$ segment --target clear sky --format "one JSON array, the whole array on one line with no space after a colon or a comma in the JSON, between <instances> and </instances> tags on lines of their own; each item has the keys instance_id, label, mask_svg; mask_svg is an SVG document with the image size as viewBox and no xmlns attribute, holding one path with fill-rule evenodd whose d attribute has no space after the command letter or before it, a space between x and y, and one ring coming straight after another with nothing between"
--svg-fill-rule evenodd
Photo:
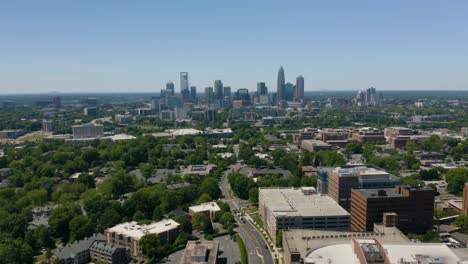
<instances>
[{"instance_id":1,"label":"clear sky","mask_svg":"<svg viewBox=\"0 0 468 264\"><path fill-rule=\"evenodd\" d=\"M0 2L0 93L75 92L158 92L171 79L176 85L176 91L180 89L179 72L188 70L190 84L198 86L198 92L218 78L234 90L241 88L255 89L257 81L265 81L270 91L276 90L276 75L280 65L284 66L287 81L294 82L297 75L304 75L306 90L356 90L373 86L380 90L437 89L468 90L468 0L370 0L366 1L354 0L255 1L251 0L152 0L124 1L116 0L42 1L5 0Z\"/></svg>"}]
</instances>

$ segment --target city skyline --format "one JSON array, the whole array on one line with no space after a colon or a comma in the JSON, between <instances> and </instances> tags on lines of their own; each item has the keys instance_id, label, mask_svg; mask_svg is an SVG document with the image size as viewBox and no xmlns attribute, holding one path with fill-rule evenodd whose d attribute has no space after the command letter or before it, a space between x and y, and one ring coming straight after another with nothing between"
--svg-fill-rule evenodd
<instances>
[{"instance_id":1,"label":"city skyline","mask_svg":"<svg viewBox=\"0 0 468 264\"><path fill-rule=\"evenodd\" d=\"M215 1L192 2L176 1L166 3L145 1L136 5L112 1L82 1L72 4L56 2L30 3L26 6L13 2L0 4L0 9L4 11L0 17L0 23L10 26L0 29L3 38L0 44L0 94L63 92L67 93L84 92L159 92L169 80L176 84L176 91L180 91L178 73L190 72L189 85L198 87L200 91L213 85L213 80L220 80L235 91L241 87L254 91L258 82L265 82L271 93L276 89L277 68L282 64L287 74L286 82L295 83L296 76L303 75L305 80L305 91L359 90L374 86L381 90L467 90L468 30L464 25L468 24L468 3L454 0L450 5L437 1L420 1L364 2L350 3L343 1L337 3L300 1L293 4L274 1L223 3Z\"/></svg>"}]
</instances>

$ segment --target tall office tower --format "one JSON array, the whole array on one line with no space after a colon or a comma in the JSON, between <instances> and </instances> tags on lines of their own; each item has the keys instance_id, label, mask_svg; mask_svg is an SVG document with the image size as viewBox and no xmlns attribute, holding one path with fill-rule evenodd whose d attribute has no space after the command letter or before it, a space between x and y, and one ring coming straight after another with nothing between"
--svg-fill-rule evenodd
<instances>
[{"instance_id":1,"label":"tall office tower","mask_svg":"<svg viewBox=\"0 0 468 264\"><path fill-rule=\"evenodd\" d=\"M214 83L214 97L217 99L223 99L223 84L221 80L215 80Z\"/></svg>"},{"instance_id":2,"label":"tall office tower","mask_svg":"<svg viewBox=\"0 0 468 264\"><path fill-rule=\"evenodd\" d=\"M371 87L367 89L365 95L366 93L366 102L367 106L377 106L377 100L378 102L377 96L376 89L372 87Z\"/></svg>"},{"instance_id":3,"label":"tall office tower","mask_svg":"<svg viewBox=\"0 0 468 264\"><path fill-rule=\"evenodd\" d=\"M151 100L151 109L157 111L161 110L160 109L160 97L154 96L153 96Z\"/></svg>"},{"instance_id":4,"label":"tall office tower","mask_svg":"<svg viewBox=\"0 0 468 264\"><path fill-rule=\"evenodd\" d=\"M240 90L239 88L235 95L236 100L250 101L250 97L248 89L244 88L240 88Z\"/></svg>"},{"instance_id":5,"label":"tall office tower","mask_svg":"<svg viewBox=\"0 0 468 264\"><path fill-rule=\"evenodd\" d=\"M59 96L54 96L53 99L53 106L56 108L60 108L61 106L61 97Z\"/></svg>"},{"instance_id":6,"label":"tall office tower","mask_svg":"<svg viewBox=\"0 0 468 264\"><path fill-rule=\"evenodd\" d=\"M207 102L211 102L213 99L213 87L206 87L205 90L205 101Z\"/></svg>"},{"instance_id":7,"label":"tall office tower","mask_svg":"<svg viewBox=\"0 0 468 264\"><path fill-rule=\"evenodd\" d=\"M175 93L175 86L173 82L171 81L170 81L166 83L166 90L169 95L174 95Z\"/></svg>"},{"instance_id":8,"label":"tall office tower","mask_svg":"<svg viewBox=\"0 0 468 264\"><path fill-rule=\"evenodd\" d=\"M197 91L196 86L191 86L190 89L190 95L191 101L195 103L197 98Z\"/></svg>"},{"instance_id":9,"label":"tall office tower","mask_svg":"<svg viewBox=\"0 0 468 264\"><path fill-rule=\"evenodd\" d=\"M225 98L229 98L230 100L231 96L231 88L230 86L226 86L224 87L223 88L223 94Z\"/></svg>"},{"instance_id":10,"label":"tall office tower","mask_svg":"<svg viewBox=\"0 0 468 264\"><path fill-rule=\"evenodd\" d=\"M294 92L294 100L303 100L304 98L304 79L302 76L298 76L296 79L296 86Z\"/></svg>"},{"instance_id":11,"label":"tall office tower","mask_svg":"<svg viewBox=\"0 0 468 264\"><path fill-rule=\"evenodd\" d=\"M295 89L293 84L288 82L288 83L285 84L283 90L283 96L282 100L287 101L292 101L294 96L294 91Z\"/></svg>"},{"instance_id":12,"label":"tall office tower","mask_svg":"<svg viewBox=\"0 0 468 264\"><path fill-rule=\"evenodd\" d=\"M257 91L258 95L267 95L268 93L268 88L266 86L265 82L258 82L257 85Z\"/></svg>"},{"instance_id":13,"label":"tall office tower","mask_svg":"<svg viewBox=\"0 0 468 264\"><path fill-rule=\"evenodd\" d=\"M188 72L180 72L180 83L181 87L180 85L181 93L185 90L189 90L189 89Z\"/></svg>"},{"instance_id":14,"label":"tall office tower","mask_svg":"<svg viewBox=\"0 0 468 264\"><path fill-rule=\"evenodd\" d=\"M282 65L279 69L278 73L277 86L277 96L278 102L282 100L286 100L284 98L285 78L285 74Z\"/></svg>"}]
</instances>

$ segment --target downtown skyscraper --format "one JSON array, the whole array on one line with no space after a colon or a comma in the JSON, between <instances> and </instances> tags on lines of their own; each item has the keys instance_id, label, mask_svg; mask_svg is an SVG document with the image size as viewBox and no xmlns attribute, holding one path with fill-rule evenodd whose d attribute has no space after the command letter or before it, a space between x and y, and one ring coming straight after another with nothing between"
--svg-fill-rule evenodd
<instances>
[{"instance_id":1,"label":"downtown skyscraper","mask_svg":"<svg viewBox=\"0 0 468 264\"><path fill-rule=\"evenodd\" d=\"M183 91L188 91L189 89L188 72L180 72L180 85L181 93L185 92Z\"/></svg>"},{"instance_id":2,"label":"downtown skyscraper","mask_svg":"<svg viewBox=\"0 0 468 264\"><path fill-rule=\"evenodd\" d=\"M282 66L281 65L278 72L277 87L277 94L278 102L284 100L285 100L285 75L284 70Z\"/></svg>"},{"instance_id":3,"label":"downtown skyscraper","mask_svg":"<svg viewBox=\"0 0 468 264\"><path fill-rule=\"evenodd\" d=\"M223 84L221 80L215 80L214 83L214 97L219 100L222 100L223 98Z\"/></svg>"},{"instance_id":4,"label":"downtown skyscraper","mask_svg":"<svg viewBox=\"0 0 468 264\"><path fill-rule=\"evenodd\" d=\"M296 78L296 85L294 91L294 100L296 101L305 99L304 98L304 79L301 75Z\"/></svg>"}]
</instances>

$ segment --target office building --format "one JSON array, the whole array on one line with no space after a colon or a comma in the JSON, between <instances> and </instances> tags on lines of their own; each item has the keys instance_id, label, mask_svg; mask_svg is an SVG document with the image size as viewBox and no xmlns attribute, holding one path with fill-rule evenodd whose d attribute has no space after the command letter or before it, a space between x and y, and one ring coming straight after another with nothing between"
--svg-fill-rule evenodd
<instances>
[{"instance_id":1,"label":"office building","mask_svg":"<svg viewBox=\"0 0 468 264\"><path fill-rule=\"evenodd\" d=\"M378 129L369 127L364 127L366 128L360 128L355 134L354 132L353 139L354 139L361 143L365 143L369 142L374 143L378 143L385 142L384 132Z\"/></svg>"},{"instance_id":2,"label":"office building","mask_svg":"<svg viewBox=\"0 0 468 264\"><path fill-rule=\"evenodd\" d=\"M267 95L268 93L268 88L266 86L265 82L258 82L257 85L257 94L260 95Z\"/></svg>"},{"instance_id":3,"label":"office building","mask_svg":"<svg viewBox=\"0 0 468 264\"><path fill-rule=\"evenodd\" d=\"M386 127L384 131L384 135L388 144L389 144L391 148L402 149L405 147L408 141L412 141L412 137L413 133L411 129L403 127Z\"/></svg>"},{"instance_id":4,"label":"office building","mask_svg":"<svg viewBox=\"0 0 468 264\"><path fill-rule=\"evenodd\" d=\"M166 91L165 91L167 94L172 96L175 95L175 86L173 82L171 81L170 81L166 83ZM182 77L181 75L181 79L182 81ZM186 77L188 78L188 76ZM188 79L187 80L188 83Z\"/></svg>"},{"instance_id":5,"label":"office building","mask_svg":"<svg viewBox=\"0 0 468 264\"><path fill-rule=\"evenodd\" d=\"M217 213L221 211L221 210L217 203L215 202L208 202L206 203L202 203L202 204L189 207L189 215L192 216L197 213L202 213L207 215L210 219L214 219L215 218Z\"/></svg>"},{"instance_id":6,"label":"office building","mask_svg":"<svg viewBox=\"0 0 468 264\"><path fill-rule=\"evenodd\" d=\"M344 208L348 210L350 209L351 199L351 190L354 188L389 188L401 184L401 179L398 177L388 173L378 167L372 166L344 166L340 167L337 167L328 173L328 181L327 194Z\"/></svg>"},{"instance_id":7,"label":"office building","mask_svg":"<svg viewBox=\"0 0 468 264\"><path fill-rule=\"evenodd\" d=\"M296 101L305 99L304 98L304 79L302 76L298 76L296 79L296 84L294 92L294 100Z\"/></svg>"},{"instance_id":8,"label":"office building","mask_svg":"<svg viewBox=\"0 0 468 264\"><path fill-rule=\"evenodd\" d=\"M192 102L195 103L196 103L197 99L197 90L196 86L191 86L190 89L190 97Z\"/></svg>"},{"instance_id":9,"label":"office building","mask_svg":"<svg viewBox=\"0 0 468 264\"><path fill-rule=\"evenodd\" d=\"M283 100L286 101L293 101L294 93L295 88L293 84L288 82L284 85L283 94Z\"/></svg>"},{"instance_id":10,"label":"office building","mask_svg":"<svg viewBox=\"0 0 468 264\"><path fill-rule=\"evenodd\" d=\"M208 102L212 102L214 98L213 87L206 87L205 90L205 101Z\"/></svg>"},{"instance_id":11,"label":"office building","mask_svg":"<svg viewBox=\"0 0 468 264\"><path fill-rule=\"evenodd\" d=\"M188 241L183 254L180 264L216 264L217 262L218 251L219 245L219 241L201 240L203 241Z\"/></svg>"},{"instance_id":12,"label":"office building","mask_svg":"<svg viewBox=\"0 0 468 264\"><path fill-rule=\"evenodd\" d=\"M231 91L231 87L229 86L224 86L223 88L223 92L224 98L230 101L232 97Z\"/></svg>"},{"instance_id":13,"label":"office building","mask_svg":"<svg viewBox=\"0 0 468 264\"><path fill-rule=\"evenodd\" d=\"M329 244L325 246L313 247L305 254L301 263L310 264L375 264L379 263L386 264L457 264L464 263L467 259L463 253L455 253L459 250L450 248L443 243L413 243L408 241L396 242L386 238L370 235L366 237L353 237L344 239L334 238L330 239L326 238L322 241L335 240L336 244ZM286 262L289 264L295 262Z\"/></svg>"},{"instance_id":14,"label":"office building","mask_svg":"<svg viewBox=\"0 0 468 264\"><path fill-rule=\"evenodd\" d=\"M90 123L85 124L72 126L73 135L73 139L77 139L94 138L102 137L104 133L104 129L103 125L96 124Z\"/></svg>"},{"instance_id":15,"label":"office building","mask_svg":"<svg viewBox=\"0 0 468 264\"><path fill-rule=\"evenodd\" d=\"M434 189L425 187L417 188L400 185L392 188L356 189L352 189L351 194L351 225L352 229L357 231L372 230L375 223L380 223L384 222L384 213L393 213L397 227L401 230L405 232L419 233L424 232L432 228L434 207Z\"/></svg>"},{"instance_id":16,"label":"office building","mask_svg":"<svg viewBox=\"0 0 468 264\"><path fill-rule=\"evenodd\" d=\"M332 147L332 146L320 140L311 139L307 139L305 140L301 140L301 145L300 145L302 149L306 149L310 151L315 151L331 149Z\"/></svg>"},{"instance_id":17,"label":"office building","mask_svg":"<svg viewBox=\"0 0 468 264\"><path fill-rule=\"evenodd\" d=\"M266 228L272 238L276 238L276 232L281 229L291 229L295 228L345 230L349 229L350 225L350 214L329 197L324 195L319 195L315 193L315 188L311 187L304 187L300 188L259 188L259 211L266 225Z\"/></svg>"},{"instance_id":18,"label":"office building","mask_svg":"<svg viewBox=\"0 0 468 264\"><path fill-rule=\"evenodd\" d=\"M0 131L0 139L15 139L23 135L24 134L24 130L22 129L17 129L15 130L4 130Z\"/></svg>"},{"instance_id":19,"label":"office building","mask_svg":"<svg viewBox=\"0 0 468 264\"><path fill-rule=\"evenodd\" d=\"M353 238L368 239L377 238L380 242L396 244L402 243L406 244L412 242L395 227L384 227L380 225L376 225L373 231L358 232L352 231L315 230L307 229L291 229L283 231L282 243L284 263L289 264L294 264L303 263L308 264L312 263L317 264L327 264L331 263L335 264L352 263L347 260L343 260L342 262L328 262L328 258L323 258L321 261L309 262L307 258L310 253L317 249L329 246L346 244L350 243ZM341 250L337 250L332 253L339 253Z\"/></svg>"},{"instance_id":20,"label":"office building","mask_svg":"<svg viewBox=\"0 0 468 264\"><path fill-rule=\"evenodd\" d=\"M215 99L220 100L224 99L223 98L223 84L221 80L215 80L214 83L214 95Z\"/></svg>"},{"instance_id":21,"label":"office building","mask_svg":"<svg viewBox=\"0 0 468 264\"><path fill-rule=\"evenodd\" d=\"M464 184L463 195L463 208L462 213L463 213L468 215L468 183L466 183Z\"/></svg>"},{"instance_id":22,"label":"office building","mask_svg":"<svg viewBox=\"0 0 468 264\"><path fill-rule=\"evenodd\" d=\"M85 108L84 109L84 115L89 116L97 116L97 108L95 107L87 107Z\"/></svg>"},{"instance_id":23,"label":"office building","mask_svg":"<svg viewBox=\"0 0 468 264\"><path fill-rule=\"evenodd\" d=\"M53 107L58 108L62 107L61 106L61 97L59 96L54 96L52 99L52 101Z\"/></svg>"},{"instance_id":24,"label":"office building","mask_svg":"<svg viewBox=\"0 0 468 264\"><path fill-rule=\"evenodd\" d=\"M328 192L328 182L329 174L333 169L334 171L335 167L318 167L317 170L317 192L321 194L327 194Z\"/></svg>"},{"instance_id":25,"label":"office building","mask_svg":"<svg viewBox=\"0 0 468 264\"><path fill-rule=\"evenodd\" d=\"M42 130L45 131L49 132L53 131L53 124L52 120L48 120L44 119L42 122Z\"/></svg>"},{"instance_id":26,"label":"office building","mask_svg":"<svg viewBox=\"0 0 468 264\"><path fill-rule=\"evenodd\" d=\"M185 90L189 90L189 83L188 76L188 72L180 72L180 85L181 93Z\"/></svg>"},{"instance_id":27,"label":"office building","mask_svg":"<svg viewBox=\"0 0 468 264\"><path fill-rule=\"evenodd\" d=\"M161 104L161 100L160 97L154 96L151 99L151 110L155 110L154 111L158 112L162 109L160 109Z\"/></svg>"},{"instance_id":28,"label":"office building","mask_svg":"<svg viewBox=\"0 0 468 264\"><path fill-rule=\"evenodd\" d=\"M105 230L104 235L107 242L124 246L130 248L131 256L142 256L142 251L139 244L139 240L145 235L150 234L158 234L162 245L173 242L177 237L179 233L179 228L180 224L171 219L165 219L154 223L141 225L134 221L120 224Z\"/></svg>"},{"instance_id":29,"label":"office building","mask_svg":"<svg viewBox=\"0 0 468 264\"><path fill-rule=\"evenodd\" d=\"M284 97L285 96L284 92L285 86L285 75L284 70L282 66L281 65L278 72L277 85L277 98L278 102L285 100Z\"/></svg>"}]
</instances>

